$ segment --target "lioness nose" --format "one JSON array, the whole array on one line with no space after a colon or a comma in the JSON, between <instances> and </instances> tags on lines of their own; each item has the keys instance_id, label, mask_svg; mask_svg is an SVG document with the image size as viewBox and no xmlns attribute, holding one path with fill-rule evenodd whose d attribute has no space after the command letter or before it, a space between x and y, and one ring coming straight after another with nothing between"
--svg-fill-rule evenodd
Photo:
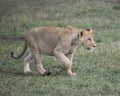
<instances>
[{"instance_id":1,"label":"lioness nose","mask_svg":"<svg viewBox=\"0 0 120 96\"><path fill-rule=\"evenodd\" d=\"M93 47L96 47L96 45L93 45Z\"/></svg>"}]
</instances>

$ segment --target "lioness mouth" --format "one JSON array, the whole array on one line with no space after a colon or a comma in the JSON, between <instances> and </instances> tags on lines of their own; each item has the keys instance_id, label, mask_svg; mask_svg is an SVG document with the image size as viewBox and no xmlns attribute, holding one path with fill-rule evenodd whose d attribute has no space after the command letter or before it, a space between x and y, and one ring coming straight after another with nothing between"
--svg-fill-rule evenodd
<instances>
[{"instance_id":1,"label":"lioness mouth","mask_svg":"<svg viewBox=\"0 0 120 96\"><path fill-rule=\"evenodd\" d=\"M92 52L96 49L94 48L88 48L86 49L90 52Z\"/></svg>"},{"instance_id":2,"label":"lioness mouth","mask_svg":"<svg viewBox=\"0 0 120 96\"><path fill-rule=\"evenodd\" d=\"M87 48L87 50L91 50L91 48Z\"/></svg>"}]
</instances>

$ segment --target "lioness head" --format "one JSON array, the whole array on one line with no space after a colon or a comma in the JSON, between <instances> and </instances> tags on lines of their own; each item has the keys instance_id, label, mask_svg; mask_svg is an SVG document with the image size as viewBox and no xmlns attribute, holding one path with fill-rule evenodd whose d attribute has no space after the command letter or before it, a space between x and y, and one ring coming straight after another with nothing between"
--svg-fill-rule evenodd
<instances>
[{"instance_id":1,"label":"lioness head","mask_svg":"<svg viewBox=\"0 0 120 96\"><path fill-rule=\"evenodd\" d=\"M92 29L81 29L79 33L79 35L80 43L86 48L88 48L86 49L90 51L90 52L94 51L94 50L96 46L95 42L93 38L93 34Z\"/></svg>"}]
</instances>

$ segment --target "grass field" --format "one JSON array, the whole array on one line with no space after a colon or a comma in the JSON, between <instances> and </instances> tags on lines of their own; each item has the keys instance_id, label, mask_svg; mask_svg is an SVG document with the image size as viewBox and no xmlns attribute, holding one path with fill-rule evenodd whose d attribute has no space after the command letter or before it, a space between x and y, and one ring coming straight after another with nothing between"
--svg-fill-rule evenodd
<instances>
[{"instance_id":1,"label":"grass field","mask_svg":"<svg viewBox=\"0 0 120 96\"><path fill-rule=\"evenodd\" d=\"M118 0L0 0L0 96L120 96L120 1ZM63 27L67 25L70 25L79 28L93 28L95 36L95 40L97 45L96 51L92 53L88 53L87 50L80 46L75 54L73 61L73 70L77 73L77 77L68 77L62 69L58 61L53 57L43 56L43 65L51 71L52 75L48 77L43 77L35 70L34 66L34 62L32 60L31 69L35 72L26 76L23 72L23 59L15 60L10 57L10 52L14 50L18 54L20 53L24 45L23 41L17 41L9 39L8 41L1 39L2 38L24 37L25 32L31 28L41 26L58 26Z\"/></svg>"}]
</instances>

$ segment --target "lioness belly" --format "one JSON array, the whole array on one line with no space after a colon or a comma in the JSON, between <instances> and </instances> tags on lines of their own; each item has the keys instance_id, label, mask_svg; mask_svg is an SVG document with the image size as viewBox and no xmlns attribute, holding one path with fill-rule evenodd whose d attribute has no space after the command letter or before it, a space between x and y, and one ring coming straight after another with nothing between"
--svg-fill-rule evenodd
<instances>
[{"instance_id":1,"label":"lioness belly","mask_svg":"<svg viewBox=\"0 0 120 96\"><path fill-rule=\"evenodd\" d=\"M54 47L50 45L47 43L42 42L40 43L39 44L39 49L41 54L44 54L51 55L52 57L53 53Z\"/></svg>"}]
</instances>

